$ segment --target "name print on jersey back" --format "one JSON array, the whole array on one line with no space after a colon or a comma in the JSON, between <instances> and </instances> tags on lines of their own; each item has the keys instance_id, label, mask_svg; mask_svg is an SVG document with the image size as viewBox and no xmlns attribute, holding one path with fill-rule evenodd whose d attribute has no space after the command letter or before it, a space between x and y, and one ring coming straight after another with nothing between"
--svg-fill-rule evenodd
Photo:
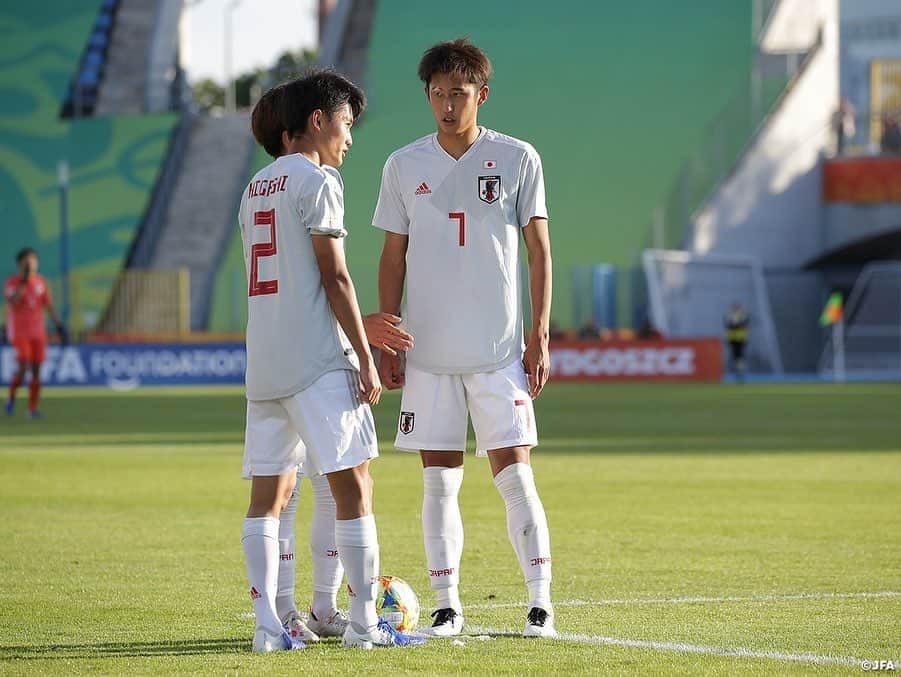
<instances>
[{"instance_id":1,"label":"name print on jersey back","mask_svg":"<svg viewBox=\"0 0 901 677\"><path fill-rule=\"evenodd\" d=\"M271 179L259 179L251 181L248 187L248 198L273 195L277 192L285 192L288 178L287 174Z\"/></svg>"}]
</instances>

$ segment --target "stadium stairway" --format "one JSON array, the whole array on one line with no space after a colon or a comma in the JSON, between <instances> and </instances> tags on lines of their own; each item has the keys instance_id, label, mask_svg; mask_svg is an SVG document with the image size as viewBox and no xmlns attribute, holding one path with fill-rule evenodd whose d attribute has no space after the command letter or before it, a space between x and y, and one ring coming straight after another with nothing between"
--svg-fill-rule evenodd
<instances>
[{"instance_id":1,"label":"stadium stairway","mask_svg":"<svg viewBox=\"0 0 901 677\"><path fill-rule=\"evenodd\" d=\"M144 112L145 108L145 95L148 73L147 59L150 45L154 32L159 0L121 0L111 37L104 77L100 89L95 114L102 115Z\"/></svg>"},{"instance_id":2,"label":"stadium stairway","mask_svg":"<svg viewBox=\"0 0 901 677\"><path fill-rule=\"evenodd\" d=\"M249 116L243 112L216 117L200 116L193 119L185 152L163 220L159 237L148 267L159 270L189 269L191 276L191 330L206 330L215 276L231 235L254 146L249 131Z\"/></svg>"},{"instance_id":3,"label":"stadium stairway","mask_svg":"<svg viewBox=\"0 0 901 677\"><path fill-rule=\"evenodd\" d=\"M355 82L365 84L369 47L376 10L376 0L350 0L338 4L329 17L325 27L325 32L319 58L320 65L332 66Z\"/></svg>"}]
</instances>

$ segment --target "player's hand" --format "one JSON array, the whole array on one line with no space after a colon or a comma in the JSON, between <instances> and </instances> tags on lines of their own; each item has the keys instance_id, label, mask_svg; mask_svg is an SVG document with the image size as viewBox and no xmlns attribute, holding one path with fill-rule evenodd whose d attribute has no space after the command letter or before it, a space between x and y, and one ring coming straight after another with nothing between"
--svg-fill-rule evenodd
<instances>
[{"instance_id":1,"label":"player's hand","mask_svg":"<svg viewBox=\"0 0 901 677\"><path fill-rule=\"evenodd\" d=\"M377 404L380 398L382 387L374 361L370 357L367 359L361 359L360 372L360 380L361 400L371 405Z\"/></svg>"},{"instance_id":2,"label":"player's hand","mask_svg":"<svg viewBox=\"0 0 901 677\"><path fill-rule=\"evenodd\" d=\"M404 385L404 367L401 356L394 354L389 354L383 351L379 363L378 372L385 387L390 390L396 389Z\"/></svg>"},{"instance_id":3,"label":"player's hand","mask_svg":"<svg viewBox=\"0 0 901 677\"><path fill-rule=\"evenodd\" d=\"M531 336L527 344L523 359L523 366L528 378L530 395L532 399L537 398L541 392L549 377L550 367L548 340Z\"/></svg>"},{"instance_id":4,"label":"player's hand","mask_svg":"<svg viewBox=\"0 0 901 677\"><path fill-rule=\"evenodd\" d=\"M410 334L396 326L401 322L401 318L390 313L373 313L363 317L363 323L369 344L385 353L393 356L397 355L397 350L408 350L413 347L413 338Z\"/></svg>"},{"instance_id":5,"label":"player's hand","mask_svg":"<svg viewBox=\"0 0 901 677\"><path fill-rule=\"evenodd\" d=\"M60 344L64 346L68 345L69 341L69 335L68 331L66 327L63 323L59 323L56 325L56 329L60 342Z\"/></svg>"}]
</instances>

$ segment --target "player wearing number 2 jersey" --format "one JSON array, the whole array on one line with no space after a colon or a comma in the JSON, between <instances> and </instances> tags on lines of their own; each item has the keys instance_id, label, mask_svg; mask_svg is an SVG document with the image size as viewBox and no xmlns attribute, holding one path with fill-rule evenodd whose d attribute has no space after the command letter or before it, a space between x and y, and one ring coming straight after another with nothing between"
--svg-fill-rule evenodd
<instances>
[{"instance_id":1,"label":"player wearing number 2 jersey","mask_svg":"<svg viewBox=\"0 0 901 677\"><path fill-rule=\"evenodd\" d=\"M351 590L350 621L343 638L345 646L399 645L409 643L379 621L374 605L378 567L378 541L371 505L371 481L367 463L378 454L370 405L378 401L381 389L344 256L343 185L337 171L351 145L350 128L366 103L361 89L331 71L317 71L285 85L279 103L285 154L257 173L243 193L239 216L248 279L247 370L247 422L243 474L252 480L250 505L243 527L242 541L256 620L253 650L261 653L303 647L286 632L276 608L279 549L279 517L294 488L298 463L303 462L307 472L325 475L336 504L335 539Z\"/></svg>"},{"instance_id":2,"label":"player wearing number 2 jersey","mask_svg":"<svg viewBox=\"0 0 901 677\"><path fill-rule=\"evenodd\" d=\"M536 491L529 451L537 442L532 400L541 392L549 371L548 341L551 288L551 261L541 160L532 145L477 125L477 108L487 100L491 64L482 50L463 39L436 45L424 53L418 69L438 130L392 153L385 164L373 225L386 231L379 273L380 310L401 315L416 342L403 361L383 356L378 370L387 387L404 386L396 443L399 448L421 452L424 488L422 523L430 580L438 601L431 633L446 636L460 633L464 621L458 589L463 532L457 497L462 481L468 414L472 419L478 454L489 458L494 481L505 502L509 535L529 588L530 607L523 635L548 638L556 635L550 596L551 568L550 542L544 509ZM528 252L532 324L524 347L520 279L520 237ZM406 283L406 302L401 312L401 301Z\"/></svg>"},{"instance_id":3,"label":"player wearing number 2 jersey","mask_svg":"<svg viewBox=\"0 0 901 677\"><path fill-rule=\"evenodd\" d=\"M323 637L342 637L349 621L338 609L337 598L344 572L335 542L335 522L336 506L326 476L304 471L302 464L298 470L295 489L279 517L279 558L277 591L275 601L277 614L292 636L305 642L316 642ZM310 517L309 548L312 561L312 598L306 623L297 609L295 597L296 567L297 563L295 521L303 476L312 486L312 509ZM283 139L284 127L280 118L280 105L284 85L279 85L265 92L252 110L251 127L254 137L274 160L286 155ZM367 339L372 347L391 353L412 347L412 337L398 328L399 317L383 313L373 313L362 317Z\"/></svg>"}]
</instances>

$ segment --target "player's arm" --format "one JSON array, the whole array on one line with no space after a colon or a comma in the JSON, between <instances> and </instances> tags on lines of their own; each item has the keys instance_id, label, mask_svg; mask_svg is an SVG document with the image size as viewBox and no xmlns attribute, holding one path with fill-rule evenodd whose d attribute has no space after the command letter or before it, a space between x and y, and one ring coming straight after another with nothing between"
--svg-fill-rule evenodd
<instances>
[{"instance_id":1,"label":"player's arm","mask_svg":"<svg viewBox=\"0 0 901 677\"><path fill-rule=\"evenodd\" d=\"M552 292L552 262L547 219L533 217L523 229L523 234L527 250L529 274L529 285L532 314L532 326L527 340L523 363L529 380L530 394L533 398L538 396L546 383L550 372L550 365L548 344L549 338L550 311Z\"/></svg>"},{"instance_id":2,"label":"player's arm","mask_svg":"<svg viewBox=\"0 0 901 677\"><path fill-rule=\"evenodd\" d=\"M44 306L50 318L54 325L60 341L63 345L67 344L69 339L67 328L61 320L49 296L44 302Z\"/></svg>"},{"instance_id":3,"label":"player's arm","mask_svg":"<svg viewBox=\"0 0 901 677\"><path fill-rule=\"evenodd\" d=\"M5 289L5 296L10 305L14 306L19 304L22 300L24 296L29 276L31 272L29 267L26 267L17 284L10 282Z\"/></svg>"},{"instance_id":4,"label":"player's arm","mask_svg":"<svg viewBox=\"0 0 901 677\"><path fill-rule=\"evenodd\" d=\"M398 316L402 300L406 269L406 255L408 243L408 235L386 231L379 267L378 281L379 297L379 307L382 312ZM391 390L400 387L404 384L403 366L399 356L383 354L379 364L379 373L386 387Z\"/></svg>"},{"instance_id":5,"label":"player's arm","mask_svg":"<svg viewBox=\"0 0 901 677\"><path fill-rule=\"evenodd\" d=\"M376 404L380 398L381 386L372 355L367 341L362 318L358 307L354 285L349 273L340 239L329 235L320 235L314 234L311 238L320 273L322 284L333 313L347 336L360 361L360 371L361 385L364 398L369 404Z\"/></svg>"}]
</instances>

